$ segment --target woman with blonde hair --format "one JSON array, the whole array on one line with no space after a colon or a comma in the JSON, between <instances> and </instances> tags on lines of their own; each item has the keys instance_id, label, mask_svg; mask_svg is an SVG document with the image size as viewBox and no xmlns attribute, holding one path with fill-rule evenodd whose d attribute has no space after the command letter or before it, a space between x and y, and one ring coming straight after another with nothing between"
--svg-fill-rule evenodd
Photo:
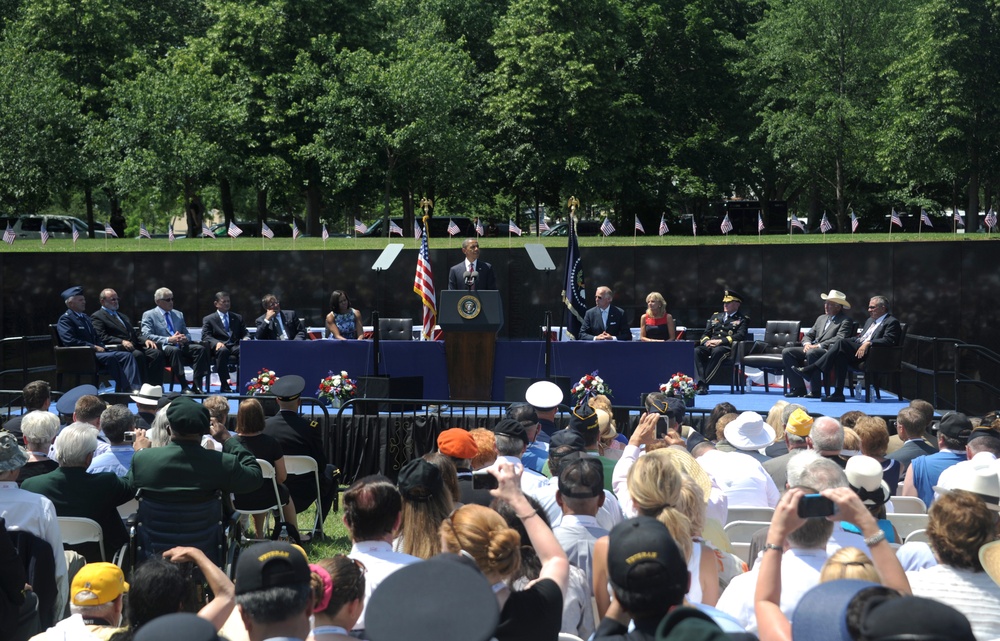
<instances>
[{"instance_id":1,"label":"woman with blonde hair","mask_svg":"<svg viewBox=\"0 0 1000 641\"><path fill-rule=\"evenodd\" d=\"M453 510L454 505L451 491L446 487L441 470L432 463L421 458L412 460L400 470L397 485L403 500L400 525L400 529L393 545L393 550L424 559L428 559L441 552L438 530L441 524Z\"/></svg>"},{"instance_id":2,"label":"woman with blonde hair","mask_svg":"<svg viewBox=\"0 0 1000 641\"><path fill-rule=\"evenodd\" d=\"M682 485L678 509L688 517L691 527L692 552L688 561L688 567L691 574L691 583L686 598L690 603L701 603L715 607L721 593L719 579L719 565L715 550L706 542L702 536L706 518L706 499L701 487L689 474L681 473Z\"/></svg>"},{"instance_id":3,"label":"woman with blonde hair","mask_svg":"<svg viewBox=\"0 0 1000 641\"><path fill-rule=\"evenodd\" d=\"M872 560L860 549L853 547L844 547L831 554L820 571L819 583L842 579L861 580L880 584L880 578Z\"/></svg>"},{"instance_id":4,"label":"woman with blonde hair","mask_svg":"<svg viewBox=\"0 0 1000 641\"><path fill-rule=\"evenodd\" d=\"M557 639L562 623L562 604L568 585L569 565L565 554L551 530L538 515L520 489L521 466L502 461L488 472L498 479L498 488L490 491L492 495L508 503L522 523L541 563L539 578L525 590L511 591L508 582L521 565L520 536L496 511L477 505L464 505L442 522L439 532L442 550L470 555L493 588L501 609L500 622L494 636L499 641L550 640Z\"/></svg>"},{"instance_id":5,"label":"woman with blonde hair","mask_svg":"<svg viewBox=\"0 0 1000 641\"><path fill-rule=\"evenodd\" d=\"M673 317L666 311L667 305L663 296L658 292L652 292L646 296L647 311L640 317L640 340L646 342L657 342L672 341L676 339L676 331Z\"/></svg>"}]
</instances>

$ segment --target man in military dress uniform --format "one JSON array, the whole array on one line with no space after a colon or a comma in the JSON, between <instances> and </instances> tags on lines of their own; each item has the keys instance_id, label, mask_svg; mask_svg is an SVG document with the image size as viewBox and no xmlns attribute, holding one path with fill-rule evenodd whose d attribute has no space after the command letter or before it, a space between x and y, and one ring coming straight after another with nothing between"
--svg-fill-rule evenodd
<instances>
[{"instance_id":1,"label":"man in military dress uniform","mask_svg":"<svg viewBox=\"0 0 1000 641\"><path fill-rule=\"evenodd\" d=\"M323 445L321 428L317 420L309 421L298 413L301 394L305 387L305 381L301 376L293 375L281 376L271 388L271 393L277 397L280 412L266 420L264 432L278 441L284 454L294 456L303 455L311 457L317 461L320 478L321 494L320 501L323 517L327 516L335 491L331 475L326 471L327 461ZM316 482L312 475L289 475L285 482L295 506L296 512L300 513L316 500Z\"/></svg>"},{"instance_id":2,"label":"man in military dress uniform","mask_svg":"<svg viewBox=\"0 0 1000 641\"><path fill-rule=\"evenodd\" d=\"M724 291L723 311L714 313L707 322L704 334L694 351L697 389L699 394L708 394L709 382L716 373L731 350L733 345L746 339L750 318L740 310L742 296L734 290L728 289Z\"/></svg>"}]
</instances>

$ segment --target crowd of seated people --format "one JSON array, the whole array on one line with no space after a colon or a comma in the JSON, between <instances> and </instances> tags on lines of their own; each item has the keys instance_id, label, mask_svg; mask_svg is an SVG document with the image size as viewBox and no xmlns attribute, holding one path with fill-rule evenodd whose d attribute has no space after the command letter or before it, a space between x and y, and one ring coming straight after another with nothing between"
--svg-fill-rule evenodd
<instances>
[{"instance_id":1,"label":"crowd of seated people","mask_svg":"<svg viewBox=\"0 0 1000 641\"><path fill-rule=\"evenodd\" d=\"M435 452L409 462L391 479L378 475L358 479L344 491L341 515L351 543L345 554L309 560L304 549L279 541L243 548L232 580L195 548L178 547L132 567L108 562L128 537L117 508L140 494L161 503L198 503L220 493L242 508L259 507L275 497L256 460L268 460L279 473L279 519L290 522L311 503L329 507L331 489L293 486L282 470L282 457L316 445L316 427L296 419L304 381L290 375L274 390L281 412L268 420L256 399L240 404L234 434L227 429L228 403L144 389L142 400L161 399L148 429L137 428L136 416L91 394L69 393L61 421L46 408L33 408L18 423L21 436L0 432L0 514L14 554L48 555L35 581L53 597L34 601L21 590L4 590L3 618L42 638L156 639L190 629L193 638L396 639L403 629L408 639L557 639L560 634L592 639L866 639L999 638L1000 628L1000 570L995 556L981 555L996 538L1000 493L1000 419L948 412L936 419L928 403L915 399L892 420L862 415L814 416L783 399L765 416L721 404L705 434L686 423L683 403L654 394L616 458L608 459L607 425L587 400L573 407L566 428L544 432L538 414L564 400L558 388L532 391L492 428L441 430ZM92 518L103 528L104 548L63 549L58 517ZM900 497L920 497L927 507L926 536L911 538L892 524ZM763 509L748 549L735 547L725 527L734 515ZM189 593L191 567L198 568L214 597L196 604ZM527 469L521 460L529 450L542 472ZM921 612L910 619L902 614L901 603ZM934 637L946 622L951 632Z\"/></svg>"}]
</instances>

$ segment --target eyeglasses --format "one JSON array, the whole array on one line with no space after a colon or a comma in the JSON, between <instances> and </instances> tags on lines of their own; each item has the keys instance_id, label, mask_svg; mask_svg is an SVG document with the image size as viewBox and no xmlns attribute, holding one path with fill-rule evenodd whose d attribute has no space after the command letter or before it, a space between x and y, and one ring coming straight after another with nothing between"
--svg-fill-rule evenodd
<instances>
[{"instance_id":1,"label":"eyeglasses","mask_svg":"<svg viewBox=\"0 0 1000 641\"><path fill-rule=\"evenodd\" d=\"M171 302L174 300L173 297L168 297L170 298L161 298L160 300L162 301Z\"/></svg>"},{"instance_id":2,"label":"eyeglasses","mask_svg":"<svg viewBox=\"0 0 1000 641\"><path fill-rule=\"evenodd\" d=\"M868 306L867 310L868 309L870 310L877 309L880 307L878 305L874 306Z\"/></svg>"}]
</instances>

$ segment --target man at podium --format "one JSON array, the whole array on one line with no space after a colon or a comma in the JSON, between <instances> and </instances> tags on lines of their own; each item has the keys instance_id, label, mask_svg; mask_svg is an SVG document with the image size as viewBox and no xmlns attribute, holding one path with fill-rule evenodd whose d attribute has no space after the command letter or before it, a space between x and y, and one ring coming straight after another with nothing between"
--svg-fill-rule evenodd
<instances>
[{"instance_id":1,"label":"man at podium","mask_svg":"<svg viewBox=\"0 0 1000 641\"><path fill-rule=\"evenodd\" d=\"M466 238L462 244L462 251L465 256L465 260L449 269L448 290L466 290L473 291L497 289L495 272L489 263L479 260L480 250L478 240L474 238Z\"/></svg>"}]
</instances>

